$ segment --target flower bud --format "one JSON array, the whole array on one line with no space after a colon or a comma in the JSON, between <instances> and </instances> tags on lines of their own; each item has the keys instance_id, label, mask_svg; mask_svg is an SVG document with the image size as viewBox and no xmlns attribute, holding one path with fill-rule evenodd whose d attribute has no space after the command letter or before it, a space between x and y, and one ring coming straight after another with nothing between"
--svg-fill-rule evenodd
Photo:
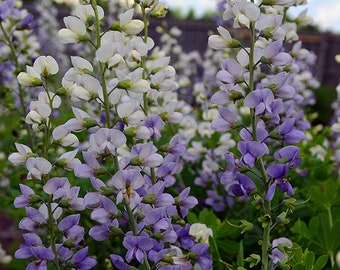
<instances>
[{"instance_id":1,"label":"flower bud","mask_svg":"<svg viewBox=\"0 0 340 270\"><path fill-rule=\"evenodd\" d=\"M162 18L166 16L168 12L168 8L166 4L162 3L160 3L151 11L150 16L150 17L155 18Z\"/></svg>"}]
</instances>

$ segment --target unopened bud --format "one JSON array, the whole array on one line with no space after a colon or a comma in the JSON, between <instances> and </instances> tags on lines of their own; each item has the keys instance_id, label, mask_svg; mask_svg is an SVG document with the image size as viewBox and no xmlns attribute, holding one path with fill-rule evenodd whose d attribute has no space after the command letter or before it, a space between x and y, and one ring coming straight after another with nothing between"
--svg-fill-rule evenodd
<instances>
[{"instance_id":1,"label":"unopened bud","mask_svg":"<svg viewBox=\"0 0 340 270\"><path fill-rule=\"evenodd\" d=\"M150 16L150 17L155 18L162 18L166 16L168 12L168 8L166 4L162 3L160 3L151 11Z\"/></svg>"}]
</instances>

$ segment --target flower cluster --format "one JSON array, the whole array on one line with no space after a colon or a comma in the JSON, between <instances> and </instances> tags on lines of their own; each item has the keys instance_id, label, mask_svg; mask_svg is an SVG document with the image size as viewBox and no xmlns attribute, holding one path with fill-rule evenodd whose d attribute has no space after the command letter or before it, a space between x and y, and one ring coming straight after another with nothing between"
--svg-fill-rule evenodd
<instances>
[{"instance_id":1,"label":"flower cluster","mask_svg":"<svg viewBox=\"0 0 340 270\"><path fill-rule=\"evenodd\" d=\"M100 30L104 20L104 9L91 0L91 4L76 5L75 16L64 17L65 28L59 30L59 38L64 44L90 43L95 57L91 62L80 56L71 56L72 67L65 72L61 82L61 87L54 91L49 88L51 77L58 73L60 67L52 56L40 56L17 77L22 86L37 86L42 88L37 101L31 101L25 121L37 132L43 132L43 150L41 156L27 145L16 143L17 151L8 158L14 165L24 165L28 171L26 179L35 182L34 186L20 184L22 194L15 199L15 207L26 207L26 215L18 227L29 232L24 235L25 244L16 252L16 258L32 258L34 264L44 269L51 263L57 268L71 266L76 269L90 269L97 263L86 244L92 241L86 238L81 216L73 213L89 209L92 225L88 233L96 241L105 241L109 239L117 243L107 255L112 265L120 270L143 264L146 269L165 269L173 267L180 269L190 269L195 265L204 269L212 269L211 255L207 252L209 246L206 239L196 241L185 218L188 213L198 202L196 198L190 195L190 189L177 186L175 176L184 168L180 157L187 151L179 135L172 134L169 141L162 140L161 133L182 121L183 116L177 103L176 84L174 80L175 70L169 63L169 57L159 53L152 39L147 36L147 20L149 16L162 17L165 10L164 4L153 1L140 1L138 5L142 12L143 21L133 18L135 11L131 8L119 15L119 21L112 21L106 30ZM63 105L61 97L70 99L74 117L61 124L52 116ZM81 178L89 179L93 190L86 192L84 198L79 197L81 186L73 185ZM39 230L47 231L51 241L49 246ZM50 145L59 145L59 152L51 151ZM76 157L80 148L82 152L83 162ZM63 176L72 170L76 178ZM144 29L144 36L137 35ZM168 193L171 188L176 193Z\"/></svg>"},{"instance_id":2,"label":"flower cluster","mask_svg":"<svg viewBox=\"0 0 340 270\"><path fill-rule=\"evenodd\" d=\"M253 194L256 201L263 205L263 217L259 219L262 223L263 230L262 255L262 267L266 270L268 264L269 238L272 223L271 219L276 213L271 211L272 203L281 204L282 197L278 202L274 199L277 188L291 197L295 194L294 189L290 182L289 171L297 167L301 163L300 148L294 145L305 139L304 131L311 126L305 119L303 111L304 107L313 103L313 97L307 89L318 86L317 80L310 80L308 85L302 76L311 77L310 71L305 71L315 60L315 56L302 48L296 33L296 24L285 19L285 9L297 3L293 1L263 1L256 3L241 0L228 2L229 6L223 14L223 19L227 21L232 20L234 29L243 29L249 33L250 43L246 45L233 38L227 29L222 26L218 27L219 35L212 35L209 39L209 44L213 49L232 50L235 56L222 60L222 69L215 75L220 84L220 88L211 98L211 102L218 105L219 116L212 121L212 128L220 132L229 132L239 129L237 147L238 151L226 153L225 157L227 165L219 175L220 182L224 185L227 194L232 197L238 197L248 200ZM290 52L284 47L284 42L289 43L295 42ZM302 13L297 21L307 21ZM236 105L230 107L231 102Z\"/></svg>"}]
</instances>

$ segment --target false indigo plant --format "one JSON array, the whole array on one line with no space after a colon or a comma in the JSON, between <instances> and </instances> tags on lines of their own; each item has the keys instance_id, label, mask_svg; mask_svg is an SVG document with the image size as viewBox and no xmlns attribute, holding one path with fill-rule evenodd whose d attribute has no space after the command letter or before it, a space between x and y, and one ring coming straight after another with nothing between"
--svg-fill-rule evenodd
<instances>
[{"instance_id":1,"label":"false indigo plant","mask_svg":"<svg viewBox=\"0 0 340 270\"><path fill-rule=\"evenodd\" d=\"M306 101L302 96L308 93L300 82L298 76L306 66L311 57L309 53L301 48L301 42L296 43L289 53L283 44L298 39L293 30L296 24L286 21L286 12L290 6L298 4L294 1L228 1L228 6L222 15L225 21L232 20L233 27L247 32L249 37L249 44L244 44L233 38L227 29L222 26L217 27L220 35L210 36L209 41L210 46L215 49L228 49L234 52L235 57L227 58L221 61L222 69L216 75L217 80L221 83L220 89L212 96L211 101L218 105L219 117L212 121L212 128L220 132L228 132L239 129L237 151L225 154L227 164L218 176L229 196L242 198L247 201L252 200L254 205L261 210L261 215L258 219L262 228L260 245L262 254L252 254L244 260L252 267L261 262L263 270L278 266L278 260L283 266L284 253L274 255L276 241L271 239L271 235L277 225L288 222L289 208L284 206L291 200L288 196L294 196L294 179L290 179L289 174L291 170L299 166L302 160L299 156L300 148L294 145L303 140L305 136L303 131L309 128L310 124L305 120L303 111ZM240 108L248 110L248 115L237 115ZM229 108L229 103L235 103L237 108ZM246 230L253 230L253 225ZM279 191L285 194L279 196Z\"/></svg>"},{"instance_id":2,"label":"false indigo plant","mask_svg":"<svg viewBox=\"0 0 340 270\"><path fill-rule=\"evenodd\" d=\"M71 56L72 67L65 73L59 89L50 89L51 79L60 69L52 56L40 56L17 77L21 86L41 86L37 101L31 101L25 121L38 133L42 134L42 145L40 153L23 144L16 143L17 152L8 157L14 165L25 165L28 172L26 179L34 185L20 184L21 194L15 200L15 207L25 207L26 215L19 224L20 228L28 232L23 235L25 242L15 254L16 258L31 258L26 270L34 266L46 269L50 264L56 269L91 269L98 263L107 263L119 269L137 268L141 264L146 269L189 269L196 267L211 269L212 265L206 239L195 242L194 233L184 219L191 208L198 204L197 199L190 195L190 187L176 191L174 196L166 191L172 188L176 190L176 176L183 168L180 158L186 148L175 135L169 142L161 141L161 132L182 120L182 115L176 107L176 84L173 79L176 70L168 64L170 58L152 51L155 42L148 36L148 17L163 17L166 13L165 5L156 1L136 1L135 6L140 7L142 20L134 19L134 8L130 8L123 13L104 30L100 27L106 27L103 9L93 0L76 6L76 15L64 17L65 28L59 30L59 38L64 44L89 43L95 57L91 62L79 56ZM73 212L85 211L90 210L90 218L93 222L88 234L96 241L103 241L111 247L95 259L87 245L91 240L87 239L81 215ZM62 98L70 98L74 117L61 124L52 115L62 104ZM85 192L77 184L81 178L89 179L93 190L87 192L83 198L79 196ZM69 171L74 171L75 179L64 176ZM82 150L83 164L77 157L78 150ZM52 151L51 146L61 147L58 152ZM144 35L137 36L142 30Z\"/></svg>"},{"instance_id":3,"label":"false indigo plant","mask_svg":"<svg viewBox=\"0 0 340 270\"><path fill-rule=\"evenodd\" d=\"M21 179L13 206L24 211L18 227L23 231L22 243L14 254L15 259L27 259L26 269L216 269L241 269L257 267L264 269L287 269L296 265L310 265L311 257L307 249L303 252L301 247L314 241L310 238L300 246L296 241L308 236L318 225L315 217L309 223L308 233L303 233L303 221L297 220L292 229L287 226L292 211L303 203L298 202L301 186L300 179L308 173L303 167L305 146L313 135L304 109L315 102L312 89L318 85L312 74L315 55L304 49L296 33L297 27L311 22L305 11L292 21L286 14L290 6L305 3L296 0L227 1L218 5L223 11L223 20L218 20L218 35L209 36L210 47L202 57L196 52L184 53L176 38L181 34L179 29L156 28L161 35L159 47L149 36L150 18L162 18L168 13L166 6L156 0L136 0L132 3L111 0L101 6L94 0L84 0L74 7L73 15L64 17L65 27L54 33L57 51L64 46L72 55L66 64L65 55L39 55L33 50L30 59L21 54L18 30L31 35L32 19L15 7L15 1L7 0L0 4L0 20L4 43L12 58L8 63L19 84L21 115L33 136L20 136L15 144L16 150L8 159L20 174ZM329 259L334 267L337 246L325 247L326 254L317 259L314 269L321 269ZM325 207L331 236L339 224L330 206L321 201ZM325 229L324 215L319 215L320 223ZM235 38L240 32L246 39ZM308 190L316 195L314 186Z\"/></svg>"}]
</instances>

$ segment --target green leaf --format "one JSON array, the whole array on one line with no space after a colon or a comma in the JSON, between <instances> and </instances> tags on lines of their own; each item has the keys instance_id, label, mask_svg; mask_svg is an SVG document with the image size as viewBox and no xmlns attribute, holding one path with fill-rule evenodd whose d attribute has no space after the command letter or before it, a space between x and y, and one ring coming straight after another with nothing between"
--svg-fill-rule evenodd
<instances>
[{"instance_id":1,"label":"green leaf","mask_svg":"<svg viewBox=\"0 0 340 270\"><path fill-rule=\"evenodd\" d=\"M319 218L315 216L311 218L309 222L309 233L310 237L312 237L320 233L319 228L320 225Z\"/></svg>"},{"instance_id":2,"label":"green leaf","mask_svg":"<svg viewBox=\"0 0 340 270\"><path fill-rule=\"evenodd\" d=\"M318 258L315 263L314 266L313 270L319 270L323 269L323 268L327 263L328 259L328 255L323 255L319 257Z\"/></svg>"},{"instance_id":3,"label":"green leaf","mask_svg":"<svg viewBox=\"0 0 340 270\"><path fill-rule=\"evenodd\" d=\"M243 242L241 239L240 246L237 258L237 266L239 266L243 267L244 265L244 253Z\"/></svg>"},{"instance_id":4,"label":"green leaf","mask_svg":"<svg viewBox=\"0 0 340 270\"><path fill-rule=\"evenodd\" d=\"M189 223L191 224L198 223L198 218L196 214L191 212L190 211L186 217L188 222Z\"/></svg>"},{"instance_id":5,"label":"green leaf","mask_svg":"<svg viewBox=\"0 0 340 270\"><path fill-rule=\"evenodd\" d=\"M209 227L216 227L220 221L217 217L213 212L206 209L204 209L204 210L200 212L199 217L199 222L205 224Z\"/></svg>"},{"instance_id":6,"label":"green leaf","mask_svg":"<svg viewBox=\"0 0 340 270\"><path fill-rule=\"evenodd\" d=\"M315 259L315 255L314 252L313 252L306 250L305 253L306 253L305 255L305 259L304 264L306 268L306 270L311 270L314 264Z\"/></svg>"},{"instance_id":7,"label":"green leaf","mask_svg":"<svg viewBox=\"0 0 340 270\"><path fill-rule=\"evenodd\" d=\"M300 238L303 238L310 239L309 231L305 222L300 220L298 220L296 221L292 228L292 230L294 233L298 233L300 236Z\"/></svg>"},{"instance_id":8,"label":"green leaf","mask_svg":"<svg viewBox=\"0 0 340 270\"><path fill-rule=\"evenodd\" d=\"M240 246L239 248L240 243L232 240L227 240L227 242L224 238L224 240L217 239L216 242L219 249L228 254L237 254L239 251Z\"/></svg>"}]
</instances>

